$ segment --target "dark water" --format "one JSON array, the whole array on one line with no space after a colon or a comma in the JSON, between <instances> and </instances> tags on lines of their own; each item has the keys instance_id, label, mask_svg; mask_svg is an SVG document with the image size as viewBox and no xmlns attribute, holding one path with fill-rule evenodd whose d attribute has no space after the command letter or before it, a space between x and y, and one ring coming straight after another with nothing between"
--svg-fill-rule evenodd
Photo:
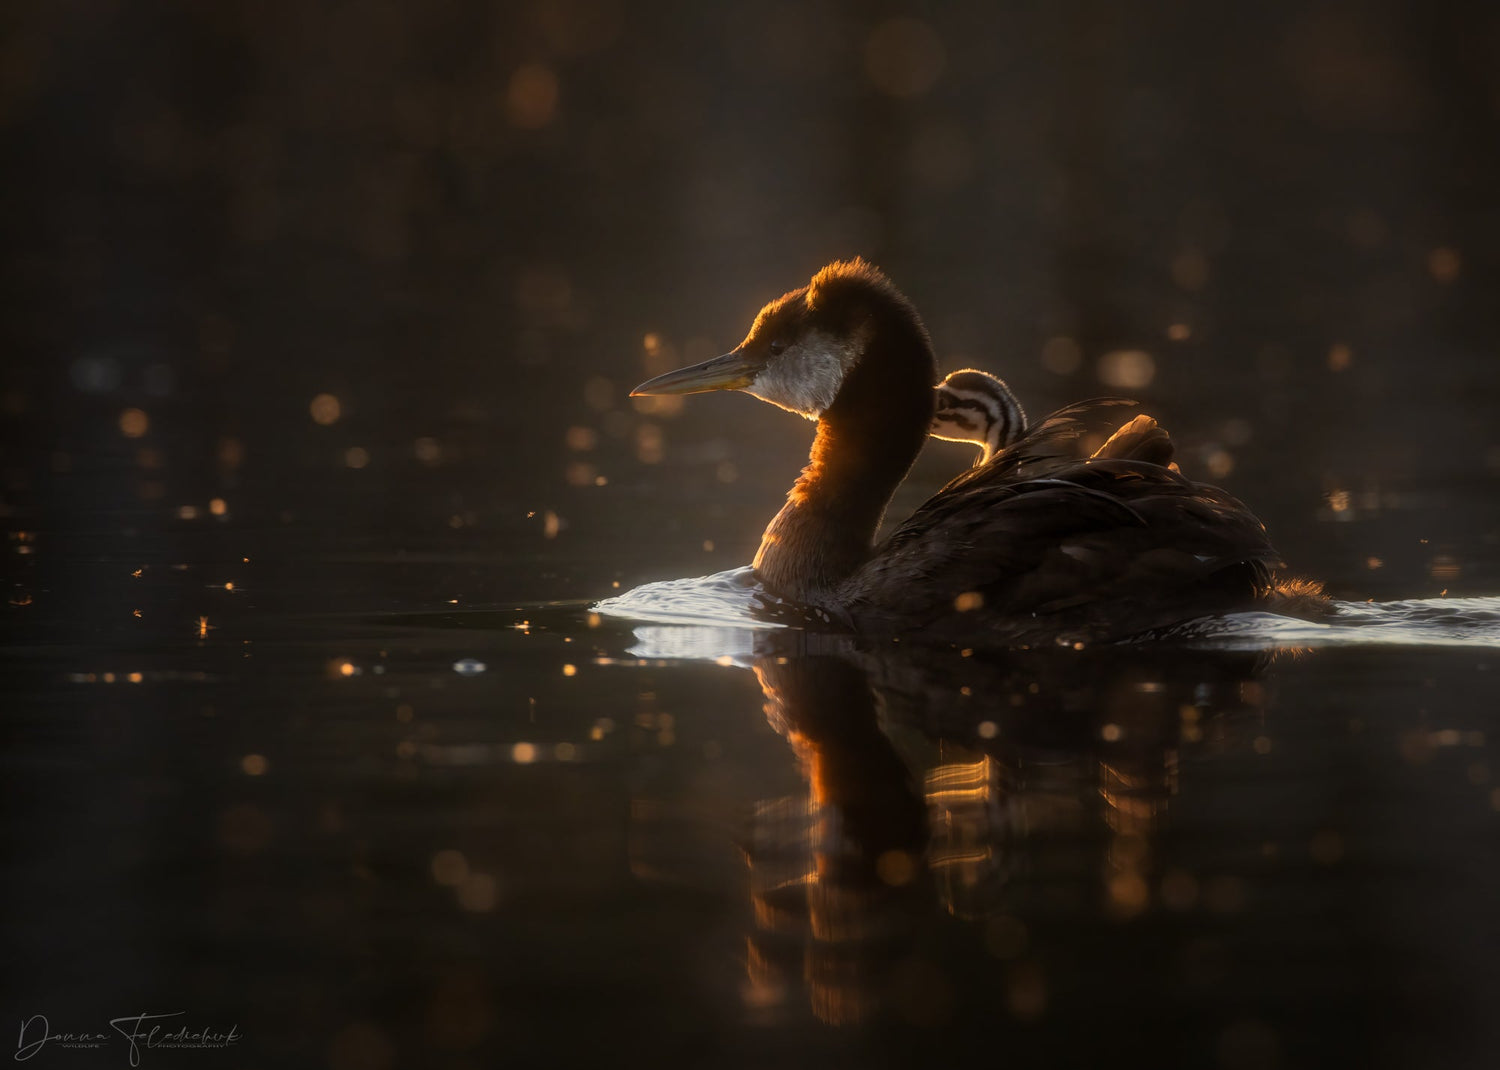
<instances>
[{"instance_id":1,"label":"dark water","mask_svg":"<svg viewBox=\"0 0 1500 1070\"><path fill-rule=\"evenodd\" d=\"M528 1065L628 1059L672 1065L878 1065L1003 1055L1024 1065L1484 1066L1496 1040L1497 754L1495 645L1372 645L1269 633L1229 651L1162 643L1119 650L982 652L864 649L795 632L638 625L590 612L585 601L500 600L494 592L588 583L607 591L587 545L549 554L543 532L510 537L513 555L484 548L488 537L414 554L292 523L268 529L205 517L121 535L131 518L105 512L101 534L59 531L23 537L42 626L10 645L3 669L13 743L5 757L10 1014L46 1014L53 1032L88 1030L123 1014L186 1012L188 1021L240 1030L236 1052L146 1053L146 1058L257 1066ZM51 1064L110 1065L126 1055L113 1033L103 1053L45 1051ZM1493 630L1495 600L1451 601L1459 617ZM1420 637L1419 613L1390 610Z\"/></svg>"},{"instance_id":2,"label":"dark water","mask_svg":"<svg viewBox=\"0 0 1500 1070\"><path fill-rule=\"evenodd\" d=\"M1500 1048L1500 777L1495 597L1500 594L1500 232L1496 16L1462 3L1107 5L944 4L913 20L848 4L656 3L18 3L0 38L0 571L4 908L2 1038L103 1032L98 1051L47 1040L29 1066L130 1065L110 1019L160 1013L168 1029L238 1033L231 1049L141 1050L141 1066L328 1067L915 1065L1483 1068ZM1221 483L1263 517L1294 572L1326 581L1345 611L1332 631L1258 619L1121 650L1022 652L861 648L780 632L630 620L589 610L640 585L742 567L806 454L809 425L743 397L628 400L632 383L734 346L759 306L836 256L877 259L921 308L946 371L972 363L1005 375L1034 414L1098 393L1131 393L1172 430L1186 472ZM900 516L971 459L972 450L934 445L892 508Z\"/></svg>"}]
</instances>

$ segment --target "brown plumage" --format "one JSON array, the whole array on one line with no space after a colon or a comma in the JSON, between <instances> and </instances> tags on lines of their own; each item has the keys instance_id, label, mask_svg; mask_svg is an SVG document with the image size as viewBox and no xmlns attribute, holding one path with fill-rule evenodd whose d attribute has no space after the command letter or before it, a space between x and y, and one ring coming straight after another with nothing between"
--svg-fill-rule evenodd
<instances>
[{"instance_id":1,"label":"brown plumage","mask_svg":"<svg viewBox=\"0 0 1500 1070\"><path fill-rule=\"evenodd\" d=\"M1087 460L1076 457L1076 440L1113 416L1111 404L1083 403L1057 412L989 464L966 471L916 511L854 577L860 588L847 612L866 629L881 632L915 626L926 632L961 637L976 621L1019 642L1118 639L1212 613L1246 608L1271 589L1271 570L1281 563L1258 520L1235 499L1216 488L1194 482L1149 458L1170 455L1171 443L1148 416L1131 422ZM900 599L883 597L899 588Z\"/></svg>"},{"instance_id":2,"label":"brown plumage","mask_svg":"<svg viewBox=\"0 0 1500 1070\"><path fill-rule=\"evenodd\" d=\"M1018 643L1116 640L1205 615L1249 608L1275 594L1271 571L1281 563L1260 522L1238 501L1217 488L1189 480L1171 466L1171 439L1147 416L1119 426L1092 458L1077 457L1078 439L1113 428L1117 401L1084 402L1053 413L989 462L966 471L924 504L878 548L872 542L887 504L921 448L933 419L935 363L926 332L914 308L879 271L859 260L829 265L810 284L767 305L740 346L723 357L659 377L637 388L640 394L740 389L819 421L809 462L764 534L753 565L767 592L852 630L878 635L913 633L945 639Z\"/></svg>"},{"instance_id":3,"label":"brown plumage","mask_svg":"<svg viewBox=\"0 0 1500 1070\"><path fill-rule=\"evenodd\" d=\"M1167 432L1151 417L1141 414L1119 427L1093 455L1094 459L1127 459L1141 461L1167 467L1173 471L1180 471L1173 461L1174 447Z\"/></svg>"}]
</instances>

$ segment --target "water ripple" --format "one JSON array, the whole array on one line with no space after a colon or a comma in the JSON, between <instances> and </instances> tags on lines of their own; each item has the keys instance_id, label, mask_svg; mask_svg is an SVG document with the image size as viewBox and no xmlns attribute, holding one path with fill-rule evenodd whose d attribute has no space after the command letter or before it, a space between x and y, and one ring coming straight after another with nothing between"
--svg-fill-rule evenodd
<instances>
[{"instance_id":1,"label":"water ripple","mask_svg":"<svg viewBox=\"0 0 1500 1070\"><path fill-rule=\"evenodd\" d=\"M706 576L647 583L618 596L599 602L593 610L607 616L650 623L703 625L742 629L763 629L783 626L758 618L755 611L768 603L769 599L755 579L750 565Z\"/></svg>"},{"instance_id":2,"label":"water ripple","mask_svg":"<svg viewBox=\"0 0 1500 1070\"><path fill-rule=\"evenodd\" d=\"M1207 648L1233 650L1336 647L1374 644L1409 647L1500 647L1500 597L1438 598L1359 603L1335 602L1333 615L1316 622L1258 612L1202 619L1146 637L1145 641L1171 641ZM633 652L639 656L687 660L742 659L757 649L756 634L786 626L765 619L765 613L779 604L756 584L752 569L746 566L707 576L649 583L595 605L600 614L641 623Z\"/></svg>"},{"instance_id":3,"label":"water ripple","mask_svg":"<svg viewBox=\"0 0 1500 1070\"><path fill-rule=\"evenodd\" d=\"M1159 636L1220 649L1266 649L1280 647L1322 647L1378 644L1409 647L1452 646L1500 648L1500 597L1442 598L1355 603L1334 602L1334 615L1319 622L1264 613L1247 613L1195 621Z\"/></svg>"}]
</instances>

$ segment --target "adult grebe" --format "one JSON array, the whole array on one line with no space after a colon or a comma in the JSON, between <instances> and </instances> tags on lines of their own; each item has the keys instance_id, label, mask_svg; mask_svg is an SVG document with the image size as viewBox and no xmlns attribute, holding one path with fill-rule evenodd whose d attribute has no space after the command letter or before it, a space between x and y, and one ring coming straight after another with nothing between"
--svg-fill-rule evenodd
<instances>
[{"instance_id":1,"label":"adult grebe","mask_svg":"<svg viewBox=\"0 0 1500 1070\"><path fill-rule=\"evenodd\" d=\"M920 450L934 416L935 359L925 328L911 303L874 267L859 259L829 264L809 282L762 308L744 341L729 354L651 379L632 394L673 394L738 389L818 422L809 462L766 531L752 565L766 590L860 632L1015 642L1115 640L1214 613L1245 609L1275 594L1270 571L1281 563L1260 522L1233 497L1137 455L1134 448L1080 460L1070 447L1108 415L1108 403L1083 403L1056 412L987 464L970 469L925 503L877 549L871 545L887 504ZM1153 423L1139 438L1142 446L1166 437Z\"/></svg>"},{"instance_id":2,"label":"adult grebe","mask_svg":"<svg viewBox=\"0 0 1500 1070\"><path fill-rule=\"evenodd\" d=\"M966 441L978 444L982 451L977 464L987 464L998 452L1021 438L1027 430L1027 420L1023 409L1008 385L996 376L974 369L963 369L951 373L935 387L935 410L929 432L932 437L950 441Z\"/></svg>"}]
</instances>

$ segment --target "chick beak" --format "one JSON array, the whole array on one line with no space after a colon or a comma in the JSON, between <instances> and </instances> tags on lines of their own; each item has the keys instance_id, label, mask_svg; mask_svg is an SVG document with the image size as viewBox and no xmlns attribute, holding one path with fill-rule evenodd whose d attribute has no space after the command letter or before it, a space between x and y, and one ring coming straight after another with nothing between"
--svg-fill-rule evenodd
<instances>
[{"instance_id":1,"label":"chick beak","mask_svg":"<svg viewBox=\"0 0 1500 1070\"><path fill-rule=\"evenodd\" d=\"M634 388L630 396L684 394L720 390L743 389L753 382L760 368L758 364L736 349L729 353L692 366L672 371L656 377Z\"/></svg>"}]
</instances>

